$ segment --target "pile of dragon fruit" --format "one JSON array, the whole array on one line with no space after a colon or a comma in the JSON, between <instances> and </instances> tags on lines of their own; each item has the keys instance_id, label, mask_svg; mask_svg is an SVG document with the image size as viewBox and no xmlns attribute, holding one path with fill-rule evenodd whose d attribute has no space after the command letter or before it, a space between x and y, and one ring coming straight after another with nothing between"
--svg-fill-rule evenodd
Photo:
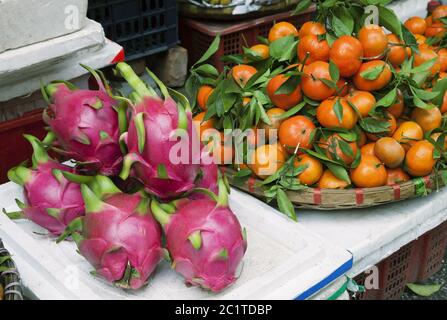
<instances>
[{"instance_id":1,"label":"pile of dragon fruit","mask_svg":"<svg viewBox=\"0 0 447 320\"><path fill-rule=\"evenodd\" d=\"M80 90L70 83L62 81L54 81L41 90L49 106L44 112L44 120L49 128L49 133L43 141L29 135L24 135L33 148L32 166L28 167L23 164L10 170L8 176L10 180L23 186L25 203L15 200L22 211L7 214L12 218L26 218L46 229L58 241L75 241L79 252L95 269L94 274L121 288L136 290L147 284L162 259L167 259L174 270L184 276L186 284L218 292L233 284L240 273L247 244L245 231L228 205L229 185L212 160L173 164L168 153L177 141L171 137L181 130L189 135L189 150L192 158L195 132L188 100L181 94L164 86L156 76L147 70L157 84L163 97L158 96L155 90L142 81L126 63L118 63L115 71L127 81L133 90L129 97L114 95L103 74L86 67L98 81L99 90ZM63 164L48 155L49 150L76 162L74 167ZM201 145L198 154L201 161L210 156Z\"/></svg>"}]
</instances>

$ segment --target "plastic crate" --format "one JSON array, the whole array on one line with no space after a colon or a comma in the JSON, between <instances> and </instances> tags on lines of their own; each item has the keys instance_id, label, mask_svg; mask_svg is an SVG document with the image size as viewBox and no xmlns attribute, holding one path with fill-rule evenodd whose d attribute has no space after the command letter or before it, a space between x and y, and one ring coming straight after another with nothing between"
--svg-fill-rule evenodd
<instances>
[{"instance_id":1,"label":"plastic crate","mask_svg":"<svg viewBox=\"0 0 447 320\"><path fill-rule=\"evenodd\" d=\"M371 289L356 295L355 299L360 300L395 300L400 298L404 291L407 283L414 282L422 282L440 270L442 266L444 257L447 247L447 222L444 223L403 247L398 251L382 261L377 265L379 272L379 289ZM363 273L354 278L357 283L363 285L367 275Z\"/></svg>"},{"instance_id":2,"label":"plastic crate","mask_svg":"<svg viewBox=\"0 0 447 320\"><path fill-rule=\"evenodd\" d=\"M126 54L126 59L130 60L139 58L166 50L178 44L178 22L177 5L176 0L89 0L87 16L92 19L101 23L104 29L106 37L118 43L124 47Z\"/></svg>"},{"instance_id":3,"label":"plastic crate","mask_svg":"<svg viewBox=\"0 0 447 320\"><path fill-rule=\"evenodd\" d=\"M442 267L444 257L447 246L447 222L446 222L424 235L420 240L420 245L421 249L418 254L411 263L419 263L420 266L415 280L411 279L411 282L420 282L425 280L439 271Z\"/></svg>"},{"instance_id":4,"label":"plastic crate","mask_svg":"<svg viewBox=\"0 0 447 320\"><path fill-rule=\"evenodd\" d=\"M45 125L42 119L42 109L38 110L35 110L25 114L23 116L16 119L0 123L0 184L8 181L7 175L7 171L11 168L30 158L32 154L32 149L28 141L23 138L23 134L31 134L41 139L46 135Z\"/></svg>"},{"instance_id":5,"label":"plastic crate","mask_svg":"<svg viewBox=\"0 0 447 320\"><path fill-rule=\"evenodd\" d=\"M191 65L198 60L208 48L217 35L221 35L221 41L220 46L215 55L210 58L209 62L222 71L225 64L220 59L222 56L232 54L239 54L243 52L242 47L247 45L251 46L259 42L257 36L267 37L270 29L275 22L286 21L291 23L298 27L307 21L311 20L315 9L311 9L299 15L291 16L291 12L287 12L266 16L261 18L246 20L237 23L227 22L223 23L198 20L187 18L181 18L179 24L179 29L181 45L188 50L188 60Z\"/></svg>"}]
</instances>

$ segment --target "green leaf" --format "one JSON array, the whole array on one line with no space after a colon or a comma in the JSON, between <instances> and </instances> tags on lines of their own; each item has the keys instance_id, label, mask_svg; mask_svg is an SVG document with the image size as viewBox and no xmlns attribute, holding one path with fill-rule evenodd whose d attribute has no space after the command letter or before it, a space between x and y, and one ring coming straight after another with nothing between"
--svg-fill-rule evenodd
<instances>
[{"instance_id":1,"label":"green leaf","mask_svg":"<svg viewBox=\"0 0 447 320\"><path fill-rule=\"evenodd\" d=\"M340 123L342 123L343 119L343 106L341 104L340 99L337 99L336 103L334 105L334 111Z\"/></svg>"},{"instance_id":2,"label":"green leaf","mask_svg":"<svg viewBox=\"0 0 447 320\"><path fill-rule=\"evenodd\" d=\"M188 78L185 84L185 88L188 98L188 99L191 103L191 106L193 109L196 104L196 101L197 93L201 84L199 80L195 74L191 74Z\"/></svg>"},{"instance_id":3,"label":"green leaf","mask_svg":"<svg viewBox=\"0 0 447 320\"><path fill-rule=\"evenodd\" d=\"M326 41L327 41L329 46L332 47L332 45L337 39L337 37L333 35L329 32L327 32L326 35Z\"/></svg>"},{"instance_id":4,"label":"green leaf","mask_svg":"<svg viewBox=\"0 0 447 320\"><path fill-rule=\"evenodd\" d=\"M193 68L197 65L202 63L208 60L211 56L215 54L219 48L220 42L220 35L217 35L209 47L203 55L193 66Z\"/></svg>"},{"instance_id":5,"label":"green leaf","mask_svg":"<svg viewBox=\"0 0 447 320\"><path fill-rule=\"evenodd\" d=\"M256 97L257 105L257 109L259 113L260 117L260 118L265 124L270 125L271 125L271 121L266 112L261 101L262 101L262 93L259 91L255 91L254 94L255 99Z\"/></svg>"},{"instance_id":6,"label":"green leaf","mask_svg":"<svg viewBox=\"0 0 447 320\"><path fill-rule=\"evenodd\" d=\"M380 133L387 132L389 129L390 124L386 121L377 119L372 117L366 117L368 118L361 119L359 123L361 128L365 131L371 133Z\"/></svg>"},{"instance_id":7,"label":"green leaf","mask_svg":"<svg viewBox=\"0 0 447 320\"><path fill-rule=\"evenodd\" d=\"M351 148L350 144L343 140L338 140L338 142L340 149L342 152L344 154L350 157L353 157L354 155L354 153L352 147Z\"/></svg>"},{"instance_id":8,"label":"green leaf","mask_svg":"<svg viewBox=\"0 0 447 320\"><path fill-rule=\"evenodd\" d=\"M252 173L253 172L249 169L243 169L238 171L232 176L235 177L243 177L250 176Z\"/></svg>"},{"instance_id":9,"label":"green leaf","mask_svg":"<svg viewBox=\"0 0 447 320\"><path fill-rule=\"evenodd\" d=\"M437 97L434 98L432 102L436 105L439 106L441 106L443 101L444 95L447 90L447 79L443 79L438 81L437 82L433 88L432 92L437 92L439 93Z\"/></svg>"},{"instance_id":10,"label":"green leaf","mask_svg":"<svg viewBox=\"0 0 447 320\"><path fill-rule=\"evenodd\" d=\"M324 84L330 88L334 89L338 89L338 87L336 83L337 82L335 82L331 80L329 80L325 78L321 78L317 79L319 80L324 83Z\"/></svg>"},{"instance_id":11,"label":"green leaf","mask_svg":"<svg viewBox=\"0 0 447 320\"><path fill-rule=\"evenodd\" d=\"M312 1L310 0L302 0L300 1L299 1L296 7L292 12L291 15L297 15L303 12L309 8L312 3Z\"/></svg>"},{"instance_id":12,"label":"green leaf","mask_svg":"<svg viewBox=\"0 0 447 320\"><path fill-rule=\"evenodd\" d=\"M327 1L322 1L324 2L320 5L324 8L330 8L334 6L337 2L339 0L325 0Z\"/></svg>"},{"instance_id":13,"label":"green leaf","mask_svg":"<svg viewBox=\"0 0 447 320\"><path fill-rule=\"evenodd\" d=\"M411 283L407 283L407 287L416 294L420 296L427 297L431 296L432 295L440 290L442 286L440 285L423 285Z\"/></svg>"},{"instance_id":14,"label":"green leaf","mask_svg":"<svg viewBox=\"0 0 447 320\"><path fill-rule=\"evenodd\" d=\"M347 171L344 167L340 165L336 165L332 163L326 163L326 164L328 168L337 178L347 182L350 183L351 183L348 172Z\"/></svg>"},{"instance_id":15,"label":"green leaf","mask_svg":"<svg viewBox=\"0 0 447 320\"><path fill-rule=\"evenodd\" d=\"M279 210L290 218L295 221L297 221L297 219L293 204L292 203L285 192L285 191L280 188L277 191L277 201L279 209Z\"/></svg>"},{"instance_id":16,"label":"green leaf","mask_svg":"<svg viewBox=\"0 0 447 320\"><path fill-rule=\"evenodd\" d=\"M439 95L439 92L433 91L428 91L414 87L412 87L412 93L416 95L421 99L425 101L427 101L431 100L435 98Z\"/></svg>"},{"instance_id":17,"label":"green leaf","mask_svg":"<svg viewBox=\"0 0 447 320\"><path fill-rule=\"evenodd\" d=\"M378 6L379 12L379 25L383 26L390 31L395 34L403 40L402 25L399 19L394 12L394 11L384 6Z\"/></svg>"},{"instance_id":18,"label":"green leaf","mask_svg":"<svg viewBox=\"0 0 447 320\"><path fill-rule=\"evenodd\" d=\"M262 44L264 44L269 45L269 42L267 38L261 36L257 36L257 40Z\"/></svg>"},{"instance_id":19,"label":"green leaf","mask_svg":"<svg viewBox=\"0 0 447 320\"><path fill-rule=\"evenodd\" d=\"M434 106L432 104L428 104L426 103L422 100L416 95L414 93L413 98L413 102L416 107L429 110L430 108L431 110Z\"/></svg>"},{"instance_id":20,"label":"green leaf","mask_svg":"<svg viewBox=\"0 0 447 320\"><path fill-rule=\"evenodd\" d=\"M242 54L234 54L232 55L226 55L221 57L220 59L222 62L238 64L242 64L245 62L244 59L244 55Z\"/></svg>"},{"instance_id":21,"label":"green leaf","mask_svg":"<svg viewBox=\"0 0 447 320\"><path fill-rule=\"evenodd\" d=\"M361 154L360 150L357 150L357 152L352 163L351 164L351 168L356 168L360 164L361 158Z\"/></svg>"},{"instance_id":22,"label":"green leaf","mask_svg":"<svg viewBox=\"0 0 447 320\"><path fill-rule=\"evenodd\" d=\"M302 102L297 105L293 107L278 117L276 118L279 120L283 120L289 118L294 115L298 113L306 104L306 102Z\"/></svg>"},{"instance_id":23,"label":"green leaf","mask_svg":"<svg viewBox=\"0 0 447 320\"><path fill-rule=\"evenodd\" d=\"M402 39L405 43L407 45L411 48L413 53L419 53L419 47L416 39L413 33L411 33L403 24L401 25L402 31Z\"/></svg>"},{"instance_id":24,"label":"green leaf","mask_svg":"<svg viewBox=\"0 0 447 320\"><path fill-rule=\"evenodd\" d=\"M300 84L301 80L301 76L299 75L297 76L291 76L276 90L274 94L276 95L283 94L291 94L297 87Z\"/></svg>"},{"instance_id":25,"label":"green leaf","mask_svg":"<svg viewBox=\"0 0 447 320\"><path fill-rule=\"evenodd\" d=\"M339 37L345 35L351 35L354 29L354 20L349 10L344 7L338 7L334 10L334 14L332 17L332 25L335 35Z\"/></svg>"},{"instance_id":26,"label":"green leaf","mask_svg":"<svg viewBox=\"0 0 447 320\"><path fill-rule=\"evenodd\" d=\"M410 72L411 73L417 73L424 72L430 70L437 61L437 58L432 58L434 59L429 60L418 66L411 69Z\"/></svg>"},{"instance_id":27,"label":"green leaf","mask_svg":"<svg viewBox=\"0 0 447 320\"><path fill-rule=\"evenodd\" d=\"M384 70L386 66L386 64L381 64L383 65L375 66L375 67L364 71L360 73L360 76L365 79L368 80L375 80L381 75Z\"/></svg>"},{"instance_id":28,"label":"green leaf","mask_svg":"<svg viewBox=\"0 0 447 320\"><path fill-rule=\"evenodd\" d=\"M219 72L218 71L215 67L210 64L203 64L196 68L195 71L199 74L206 77L211 77L216 78L219 76Z\"/></svg>"},{"instance_id":29,"label":"green leaf","mask_svg":"<svg viewBox=\"0 0 447 320\"><path fill-rule=\"evenodd\" d=\"M290 36L283 37L276 40L270 43L270 56L277 60L281 62L284 61L290 60L292 53L292 51L295 56L296 54L296 49L297 41L295 41L295 39L293 35L288 35Z\"/></svg>"},{"instance_id":30,"label":"green leaf","mask_svg":"<svg viewBox=\"0 0 447 320\"><path fill-rule=\"evenodd\" d=\"M397 98L397 88L394 88L394 89L390 91L376 103L375 108L382 106L383 107L388 107L392 105L393 105Z\"/></svg>"},{"instance_id":31,"label":"green leaf","mask_svg":"<svg viewBox=\"0 0 447 320\"><path fill-rule=\"evenodd\" d=\"M331 79L336 83L340 78L339 70L336 64L331 60L330 59L329 66L329 70Z\"/></svg>"}]
</instances>

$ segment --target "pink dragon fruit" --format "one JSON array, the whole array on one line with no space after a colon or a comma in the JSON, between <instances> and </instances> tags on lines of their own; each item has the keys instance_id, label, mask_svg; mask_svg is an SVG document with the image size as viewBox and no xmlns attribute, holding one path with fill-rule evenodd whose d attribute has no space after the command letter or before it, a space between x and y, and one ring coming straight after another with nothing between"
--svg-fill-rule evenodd
<instances>
[{"instance_id":1,"label":"pink dragon fruit","mask_svg":"<svg viewBox=\"0 0 447 320\"><path fill-rule=\"evenodd\" d=\"M247 246L245 230L241 230L240 223L228 206L228 196L227 187L223 179L219 179L219 195L206 191L212 198L205 200L184 200L176 202L177 206L176 212L172 214L156 201L152 201L151 208L154 215L164 228L166 236L167 246L172 262L172 267L184 277L187 284L196 285L217 293L236 281Z\"/></svg>"},{"instance_id":2,"label":"pink dragon fruit","mask_svg":"<svg viewBox=\"0 0 447 320\"><path fill-rule=\"evenodd\" d=\"M187 99L179 93L172 90L168 90L155 75L148 70L149 73L157 83L164 96L164 100L157 96L154 90L146 85L126 63L119 63L115 69L123 76L135 91L132 97L138 101L132 108L132 113L128 133L122 136L130 152L125 157L122 171L120 177L125 180L129 175L141 181L144 185L146 190L165 200L177 197L193 189L201 175L200 165L200 159L194 160L193 144L197 142L199 155L200 151L200 143L192 125L192 116ZM187 157L178 163L171 161L171 151L179 142L171 137L178 137L187 135L186 145ZM179 103L175 102L171 95L176 97Z\"/></svg>"},{"instance_id":3,"label":"pink dragon fruit","mask_svg":"<svg viewBox=\"0 0 447 320\"><path fill-rule=\"evenodd\" d=\"M218 187L217 183L218 179L218 167L213 160L214 160L213 156L203 146L201 154L200 177L196 181L196 187L202 189L206 189L214 193L218 193ZM208 199L209 196L200 192L194 192L194 190L189 194L188 198L193 200L200 199Z\"/></svg>"},{"instance_id":4,"label":"pink dragon fruit","mask_svg":"<svg viewBox=\"0 0 447 320\"><path fill-rule=\"evenodd\" d=\"M66 231L58 240L61 241L70 235L77 244L80 254L84 256L95 269L95 273L99 276L121 288L137 290L147 283L149 277L153 272L164 254L161 242L161 228L152 215L150 209L150 200L143 193L127 194L122 193L107 176L95 176L88 184L80 184L86 208L86 215L75 220L69 225ZM65 174L68 179L76 180L76 176L69 174ZM80 179L90 179L84 176Z\"/></svg>"},{"instance_id":5,"label":"pink dragon fruit","mask_svg":"<svg viewBox=\"0 0 447 320\"><path fill-rule=\"evenodd\" d=\"M24 186L24 193L25 203L15 200L22 211L8 214L12 218L27 218L39 225L47 229L51 234L56 235L61 234L69 223L78 217L84 215L85 209L79 185L69 181L63 176L63 172L72 172L72 168L58 163L49 157L41 142L36 138L27 134L25 137L31 144L34 150L34 153L32 158L33 164L32 168L27 168L23 166L16 167L9 170L8 176L11 181Z\"/></svg>"},{"instance_id":6,"label":"pink dragon fruit","mask_svg":"<svg viewBox=\"0 0 447 320\"><path fill-rule=\"evenodd\" d=\"M48 109L44 111L44 120L54 133L56 141L54 147L56 151L79 162L77 167L78 171L89 174L101 173L108 176L117 174L121 171L122 159L122 152L120 148L119 139L120 134L125 131L125 124L120 123L119 119L124 121L126 117L124 108L119 108L119 102L111 96L110 90L105 81L103 83L97 73L89 68L84 66L96 77L100 90L79 90L68 82L53 82L41 90L47 101L52 101Z\"/></svg>"}]
</instances>

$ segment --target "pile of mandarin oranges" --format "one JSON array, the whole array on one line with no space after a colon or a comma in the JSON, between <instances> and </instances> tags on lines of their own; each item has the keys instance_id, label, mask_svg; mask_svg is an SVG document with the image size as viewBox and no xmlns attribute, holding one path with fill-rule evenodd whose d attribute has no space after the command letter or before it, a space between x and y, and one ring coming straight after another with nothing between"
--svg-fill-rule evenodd
<instances>
[{"instance_id":1,"label":"pile of mandarin oranges","mask_svg":"<svg viewBox=\"0 0 447 320\"><path fill-rule=\"evenodd\" d=\"M413 50L396 35L375 24L365 25L352 35L343 35L329 42L325 37L326 27L318 22L306 22L299 28L288 22L276 22L270 30L267 41L249 48L263 59L269 59L271 51L268 43L292 35L298 41L296 47L296 59L293 63L283 62L284 72L267 75L260 86L269 100L264 109L270 123L260 121L253 130L267 129L265 145L258 146L250 156L251 163L238 165L238 169L249 170L258 178L265 179L274 174L293 156L293 166L303 168L296 177L300 184L311 187L338 189L352 187L367 188L398 184L416 177L422 177L432 174L440 158L437 154L435 141L439 138L445 139L443 114L447 112L447 93L441 104L423 108L413 105L411 93L395 83L404 63L411 61L413 68L434 60L429 69L430 75L420 86L420 91L431 92L435 83L447 77L447 49L437 45L433 39L443 37L446 30L442 18L447 17L447 6L440 6L427 18L413 17L404 22L406 29L412 33L417 42L418 50ZM202 85L197 94L197 104L200 109L194 118L199 124L199 130L214 128L218 120L215 116L206 120L207 102L215 89L212 85ZM251 63L232 65L227 71L227 77L231 77L242 89L258 71ZM294 87L286 93L278 92L294 72L300 77ZM385 107L376 104L393 89L397 90L391 104ZM228 164L234 155L222 145L217 152ZM248 95L241 95L241 108L247 108L252 98ZM370 123L381 124L384 131L370 130ZM334 169L334 164L345 169L347 177ZM249 138L248 143L256 143L256 135ZM293 107L298 111L284 118ZM447 139L443 147L442 153L447 147ZM277 130L274 136L270 130ZM301 103L302 109L296 109Z\"/></svg>"}]
</instances>

